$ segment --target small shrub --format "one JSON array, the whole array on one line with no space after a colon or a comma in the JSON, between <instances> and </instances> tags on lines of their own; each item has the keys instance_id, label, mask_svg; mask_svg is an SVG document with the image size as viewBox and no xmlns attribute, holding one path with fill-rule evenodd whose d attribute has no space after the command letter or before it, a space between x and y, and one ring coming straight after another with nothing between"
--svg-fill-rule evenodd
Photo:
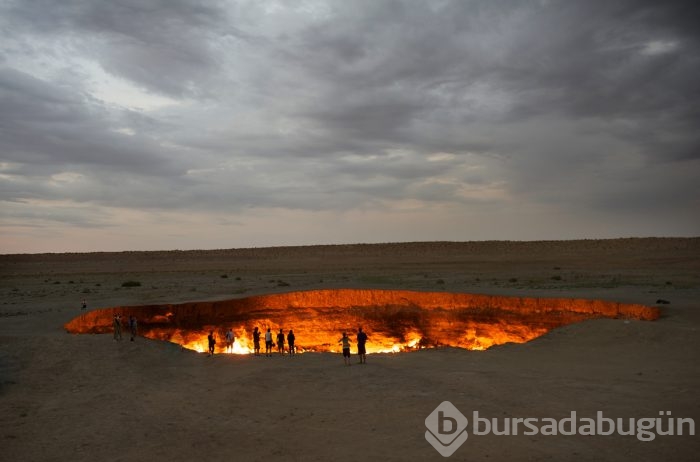
<instances>
[{"instance_id":1,"label":"small shrub","mask_svg":"<svg viewBox=\"0 0 700 462\"><path fill-rule=\"evenodd\" d=\"M235 280L237 281L241 281L241 277L236 277Z\"/></svg>"},{"instance_id":2,"label":"small shrub","mask_svg":"<svg viewBox=\"0 0 700 462\"><path fill-rule=\"evenodd\" d=\"M558 275L554 276L552 276L551 279L554 280L558 281L562 280L562 277Z\"/></svg>"},{"instance_id":3,"label":"small shrub","mask_svg":"<svg viewBox=\"0 0 700 462\"><path fill-rule=\"evenodd\" d=\"M516 278L510 278L509 281L511 283L515 283L519 280Z\"/></svg>"},{"instance_id":4,"label":"small shrub","mask_svg":"<svg viewBox=\"0 0 700 462\"><path fill-rule=\"evenodd\" d=\"M442 279L438 279L437 281L436 279L436 284L440 285L444 285L445 283L446 282Z\"/></svg>"},{"instance_id":5,"label":"small shrub","mask_svg":"<svg viewBox=\"0 0 700 462\"><path fill-rule=\"evenodd\" d=\"M126 281L121 284L122 287L140 287L141 285L142 284L138 281L128 280L130 281Z\"/></svg>"},{"instance_id":6,"label":"small shrub","mask_svg":"<svg viewBox=\"0 0 700 462\"><path fill-rule=\"evenodd\" d=\"M228 275L226 274L224 274L220 276L222 279L227 279L228 277Z\"/></svg>"},{"instance_id":7,"label":"small shrub","mask_svg":"<svg viewBox=\"0 0 700 462\"><path fill-rule=\"evenodd\" d=\"M290 284L284 281L280 280L277 281L277 286L282 287L290 286Z\"/></svg>"}]
</instances>

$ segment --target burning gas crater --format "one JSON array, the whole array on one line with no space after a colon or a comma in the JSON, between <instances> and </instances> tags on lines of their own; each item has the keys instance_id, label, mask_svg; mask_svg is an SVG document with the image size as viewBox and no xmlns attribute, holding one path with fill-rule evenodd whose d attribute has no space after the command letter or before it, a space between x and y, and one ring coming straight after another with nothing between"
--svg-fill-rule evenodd
<instances>
[{"instance_id":1,"label":"burning gas crater","mask_svg":"<svg viewBox=\"0 0 700 462\"><path fill-rule=\"evenodd\" d=\"M67 323L64 328L70 333L112 333L113 316L119 314L124 320L134 315L138 320L139 334L152 339L169 341L200 352L206 351L208 331L214 331L217 338L216 353L225 353L224 335L231 328L237 336L233 353L244 354L252 353L252 331L256 326L263 332L269 327L274 334L283 328L285 334L292 328L296 336L297 351L335 352L340 350L338 343L343 331L354 333L360 325L369 334L368 353L409 351L414 349L450 346L473 350L481 350L508 342L525 343L557 327L594 318L618 318L652 320L659 318L659 308L634 304L578 299L504 297L455 293L388 290L365 290L340 289L304 291L210 302L194 302L177 304L112 307L88 312Z\"/></svg>"}]
</instances>

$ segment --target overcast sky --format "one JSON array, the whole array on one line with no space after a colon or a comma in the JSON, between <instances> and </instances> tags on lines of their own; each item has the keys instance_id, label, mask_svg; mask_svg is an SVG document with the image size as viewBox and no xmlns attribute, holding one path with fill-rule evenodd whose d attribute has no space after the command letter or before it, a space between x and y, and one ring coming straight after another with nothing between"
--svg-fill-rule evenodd
<instances>
[{"instance_id":1,"label":"overcast sky","mask_svg":"<svg viewBox=\"0 0 700 462\"><path fill-rule=\"evenodd\" d=\"M700 10L696 1L372 1L0 0L0 253L213 248L364 242L510 239L515 240L700 235Z\"/></svg>"}]
</instances>

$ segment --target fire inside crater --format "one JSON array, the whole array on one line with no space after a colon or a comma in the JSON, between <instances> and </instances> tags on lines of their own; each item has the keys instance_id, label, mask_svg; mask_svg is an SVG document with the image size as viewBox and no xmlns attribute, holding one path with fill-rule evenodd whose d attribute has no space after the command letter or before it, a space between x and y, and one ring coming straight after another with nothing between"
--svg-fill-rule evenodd
<instances>
[{"instance_id":1,"label":"fire inside crater","mask_svg":"<svg viewBox=\"0 0 700 462\"><path fill-rule=\"evenodd\" d=\"M255 296L220 301L134 306L120 306L95 310L84 314L68 322L65 327L69 333L112 333L114 315L120 315L124 319L134 316L138 321L140 336L177 343L186 348L202 352L207 350L207 335L213 330L217 339L216 353L226 353L224 338L227 331L232 328L236 338L233 353L244 354L253 352L252 332L256 326L263 332L270 328L273 333L295 331L297 351L340 352L338 341L344 331L351 333L361 326L369 334L368 353L409 351L414 349L450 346L473 350L482 350L505 343L523 343L538 337L555 328L589 319L601 318L655 320L660 316L657 307L597 300L554 298L510 297L457 293L362 289L328 289Z\"/></svg>"}]
</instances>

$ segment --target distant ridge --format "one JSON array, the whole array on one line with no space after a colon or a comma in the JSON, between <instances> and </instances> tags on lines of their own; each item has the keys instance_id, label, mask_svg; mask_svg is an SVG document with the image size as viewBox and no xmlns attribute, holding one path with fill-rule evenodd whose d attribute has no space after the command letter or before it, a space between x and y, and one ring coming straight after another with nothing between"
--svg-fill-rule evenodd
<instances>
[{"instance_id":1,"label":"distant ridge","mask_svg":"<svg viewBox=\"0 0 700 462\"><path fill-rule=\"evenodd\" d=\"M413 251L421 252L436 251L440 252L456 250L479 252L509 251L507 252L530 251L540 248L550 251L559 249L573 251L599 250L603 248L632 249L637 250L650 247L656 249L667 247L678 251L678 246L690 249L697 249L700 245L700 237L626 237L624 238L520 241L516 240L462 241L427 241L367 243L331 244L230 248L221 249L161 250L136 250L81 252L0 254L0 259L11 259L19 257L31 258L32 257L43 258L51 256L69 258L109 256L118 256L124 258L139 256L154 258L177 255L183 257L202 257L208 254L221 256L223 254L256 257L271 256L282 252L287 254L302 253L306 256L310 253L330 254L395 252Z\"/></svg>"}]
</instances>

